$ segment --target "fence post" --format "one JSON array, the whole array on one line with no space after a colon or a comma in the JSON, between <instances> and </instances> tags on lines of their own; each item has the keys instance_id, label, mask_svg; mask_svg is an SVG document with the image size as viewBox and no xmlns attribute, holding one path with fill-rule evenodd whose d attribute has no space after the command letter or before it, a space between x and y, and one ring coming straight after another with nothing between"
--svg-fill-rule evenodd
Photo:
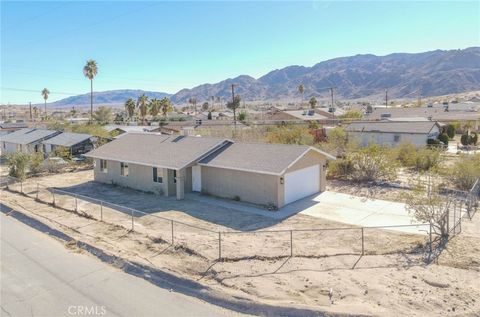
<instances>
[{"instance_id":1,"label":"fence post","mask_svg":"<svg viewBox=\"0 0 480 317\"><path fill-rule=\"evenodd\" d=\"M171 241L172 241L171 243L173 246L174 242L174 222L175 221L171 220Z\"/></svg>"},{"instance_id":2,"label":"fence post","mask_svg":"<svg viewBox=\"0 0 480 317\"><path fill-rule=\"evenodd\" d=\"M293 230L290 230L290 252L291 250L290 254L290 257L293 257Z\"/></svg>"},{"instance_id":3,"label":"fence post","mask_svg":"<svg viewBox=\"0 0 480 317\"><path fill-rule=\"evenodd\" d=\"M135 210L131 209L131 223L132 221L131 231L134 231L134 211Z\"/></svg>"},{"instance_id":4,"label":"fence post","mask_svg":"<svg viewBox=\"0 0 480 317\"><path fill-rule=\"evenodd\" d=\"M454 224L453 232L454 236L456 232L456 224L457 226L456 215L457 203L458 202L454 201L454 221L453 225Z\"/></svg>"},{"instance_id":5,"label":"fence post","mask_svg":"<svg viewBox=\"0 0 480 317\"><path fill-rule=\"evenodd\" d=\"M362 255L364 255L364 227L361 228L362 240Z\"/></svg>"},{"instance_id":6,"label":"fence post","mask_svg":"<svg viewBox=\"0 0 480 317\"><path fill-rule=\"evenodd\" d=\"M103 201L99 201L101 202L100 207L101 207L100 210L101 221L103 221Z\"/></svg>"},{"instance_id":7,"label":"fence post","mask_svg":"<svg viewBox=\"0 0 480 317\"><path fill-rule=\"evenodd\" d=\"M432 253L432 225L430 222L429 227L429 252L431 256Z\"/></svg>"},{"instance_id":8,"label":"fence post","mask_svg":"<svg viewBox=\"0 0 480 317\"><path fill-rule=\"evenodd\" d=\"M218 259L220 262L222 258L221 253L221 232L219 232L218 235L218 244L219 254Z\"/></svg>"},{"instance_id":9,"label":"fence post","mask_svg":"<svg viewBox=\"0 0 480 317\"><path fill-rule=\"evenodd\" d=\"M20 191L23 195L23 183L24 182L20 181Z\"/></svg>"},{"instance_id":10,"label":"fence post","mask_svg":"<svg viewBox=\"0 0 480 317\"><path fill-rule=\"evenodd\" d=\"M38 200L39 194L39 184L37 181L37 189L36 196L36 200Z\"/></svg>"}]
</instances>

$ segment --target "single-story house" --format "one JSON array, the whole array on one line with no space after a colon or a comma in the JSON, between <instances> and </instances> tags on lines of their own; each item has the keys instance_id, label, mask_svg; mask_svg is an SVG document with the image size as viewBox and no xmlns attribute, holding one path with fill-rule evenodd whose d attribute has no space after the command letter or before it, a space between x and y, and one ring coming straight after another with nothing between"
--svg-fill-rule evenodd
<instances>
[{"instance_id":1,"label":"single-story house","mask_svg":"<svg viewBox=\"0 0 480 317\"><path fill-rule=\"evenodd\" d=\"M46 155L53 151L58 147L62 147L68 149L71 155L77 155L86 153L90 151L94 148L92 135L77 133L64 132L51 138L47 139L42 142L43 146L43 151Z\"/></svg>"},{"instance_id":2,"label":"single-story house","mask_svg":"<svg viewBox=\"0 0 480 317\"><path fill-rule=\"evenodd\" d=\"M18 122L14 123L0 123L0 137L18 130L23 129L28 127L27 123L21 122Z\"/></svg>"},{"instance_id":3,"label":"single-story house","mask_svg":"<svg viewBox=\"0 0 480 317\"><path fill-rule=\"evenodd\" d=\"M170 196L176 195L177 199L184 199L184 192L196 192L263 205L272 205L280 208L287 204L302 198L325 190L326 182L326 159L336 159L329 154L309 146L269 144L241 143L222 138L182 136L172 136L150 133L128 133L84 155L93 158L95 162L94 175L95 181L109 183Z\"/></svg>"},{"instance_id":4,"label":"single-story house","mask_svg":"<svg viewBox=\"0 0 480 317\"><path fill-rule=\"evenodd\" d=\"M16 152L23 152L27 153L40 152L42 151L42 142L57 135L61 133L60 131L31 128L25 129L21 129L1 137L1 148L2 154L6 154Z\"/></svg>"},{"instance_id":5,"label":"single-story house","mask_svg":"<svg viewBox=\"0 0 480 317\"><path fill-rule=\"evenodd\" d=\"M354 122L346 126L345 130L347 133L349 138L354 140L362 146L366 146L371 143L377 143L375 144L394 146L404 141L407 141L417 146L426 146L428 139L436 139L441 131L441 125L434 121L384 121L382 122L374 121L368 122Z\"/></svg>"}]
</instances>

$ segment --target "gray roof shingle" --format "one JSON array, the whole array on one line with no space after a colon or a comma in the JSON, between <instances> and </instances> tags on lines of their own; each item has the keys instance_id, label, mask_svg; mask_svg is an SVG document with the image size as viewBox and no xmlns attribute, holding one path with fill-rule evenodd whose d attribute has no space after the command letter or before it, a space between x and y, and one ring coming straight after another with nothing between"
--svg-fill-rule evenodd
<instances>
[{"instance_id":1,"label":"gray roof shingle","mask_svg":"<svg viewBox=\"0 0 480 317\"><path fill-rule=\"evenodd\" d=\"M102 146L86 154L84 156L95 158L127 162L137 164L167 168L174 169L179 169L199 159L222 144L229 142L228 140L221 138L207 138L183 136L169 136L152 133L128 133L120 136L113 141Z\"/></svg>"},{"instance_id":2,"label":"gray roof shingle","mask_svg":"<svg viewBox=\"0 0 480 317\"><path fill-rule=\"evenodd\" d=\"M16 123L1 123L0 125L0 129L19 129L26 128L28 127L27 123L23 122L18 122Z\"/></svg>"},{"instance_id":3,"label":"gray roof shingle","mask_svg":"<svg viewBox=\"0 0 480 317\"><path fill-rule=\"evenodd\" d=\"M299 145L267 144L253 143L233 143L222 148L209 155L200 161L198 164L213 167L240 170L256 172L276 175L280 174L302 155L311 149L309 146Z\"/></svg>"},{"instance_id":4,"label":"gray roof shingle","mask_svg":"<svg viewBox=\"0 0 480 317\"><path fill-rule=\"evenodd\" d=\"M42 129L26 128L27 129L22 129L6 135L1 137L1 141L13 143L18 144L29 144L44 139L55 136L55 135L60 133L59 131Z\"/></svg>"},{"instance_id":5,"label":"gray roof shingle","mask_svg":"<svg viewBox=\"0 0 480 317\"><path fill-rule=\"evenodd\" d=\"M87 140L91 138L92 138L92 136L88 134L72 133L68 132L64 132L62 133L57 135L42 142L42 143L47 144L57 145L60 146L69 147Z\"/></svg>"},{"instance_id":6,"label":"gray roof shingle","mask_svg":"<svg viewBox=\"0 0 480 317\"><path fill-rule=\"evenodd\" d=\"M409 121L405 122L397 121L393 121L389 122L354 122L348 125L345 129L348 132L369 132L392 133L406 133L425 134L429 133L432 129L437 123L433 121Z\"/></svg>"}]
</instances>

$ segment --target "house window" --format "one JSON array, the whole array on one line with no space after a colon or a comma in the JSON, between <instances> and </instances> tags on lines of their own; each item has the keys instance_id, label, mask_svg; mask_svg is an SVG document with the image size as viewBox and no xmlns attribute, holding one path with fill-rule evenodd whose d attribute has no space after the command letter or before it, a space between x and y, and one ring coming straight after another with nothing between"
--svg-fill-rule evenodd
<instances>
[{"instance_id":1,"label":"house window","mask_svg":"<svg viewBox=\"0 0 480 317\"><path fill-rule=\"evenodd\" d=\"M100 171L104 173L107 173L108 172L107 165L107 161L105 160L100 159Z\"/></svg>"},{"instance_id":2,"label":"house window","mask_svg":"<svg viewBox=\"0 0 480 317\"><path fill-rule=\"evenodd\" d=\"M119 163L121 164L121 176L127 177L129 174L129 170L128 163L124 163L123 162Z\"/></svg>"},{"instance_id":3,"label":"house window","mask_svg":"<svg viewBox=\"0 0 480 317\"><path fill-rule=\"evenodd\" d=\"M162 176L158 176L158 169L155 167L153 167L153 182L159 183L163 183L163 178Z\"/></svg>"},{"instance_id":4,"label":"house window","mask_svg":"<svg viewBox=\"0 0 480 317\"><path fill-rule=\"evenodd\" d=\"M177 175L177 171L175 170L173 171L174 183L178 182L177 181L176 179Z\"/></svg>"},{"instance_id":5,"label":"house window","mask_svg":"<svg viewBox=\"0 0 480 317\"><path fill-rule=\"evenodd\" d=\"M400 140L400 135L394 135L394 142L399 142Z\"/></svg>"}]
</instances>

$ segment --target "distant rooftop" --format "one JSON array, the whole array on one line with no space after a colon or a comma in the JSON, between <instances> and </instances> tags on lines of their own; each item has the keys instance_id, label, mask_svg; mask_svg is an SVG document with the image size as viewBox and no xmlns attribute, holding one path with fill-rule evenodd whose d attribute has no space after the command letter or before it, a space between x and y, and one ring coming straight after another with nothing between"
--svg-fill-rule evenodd
<instances>
[{"instance_id":1,"label":"distant rooftop","mask_svg":"<svg viewBox=\"0 0 480 317\"><path fill-rule=\"evenodd\" d=\"M433 121L409 121L405 122L397 121L381 122L375 121L377 122L354 122L348 125L345 130L349 132L369 132L392 133L403 133L424 134L429 133L437 123Z\"/></svg>"},{"instance_id":2,"label":"distant rooftop","mask_svg":"<svg viewBox=\"0 0 480 317\"><path fill-rule=\"evenodd\" d=\"M61 132L53 130L36 129L30 128L25 128L27 129L22 129L6 135L2 137L2 141L7 142L19 144L29 144L46 138L55 136Z\"/></svg>"},{"instance_id":3,"label":"distant rooftop","mask_svg":"<svg viewBox=\"0 0 480 317\"><path fill-rule=\"evenodd\" d=\"M63 132L63 133L57 135L42 142L42 143L60 146L69 147L87 140L91 138L92 138L92 136L88 134L74 133L67 132Z\"/></svg>"}]
</instances>

